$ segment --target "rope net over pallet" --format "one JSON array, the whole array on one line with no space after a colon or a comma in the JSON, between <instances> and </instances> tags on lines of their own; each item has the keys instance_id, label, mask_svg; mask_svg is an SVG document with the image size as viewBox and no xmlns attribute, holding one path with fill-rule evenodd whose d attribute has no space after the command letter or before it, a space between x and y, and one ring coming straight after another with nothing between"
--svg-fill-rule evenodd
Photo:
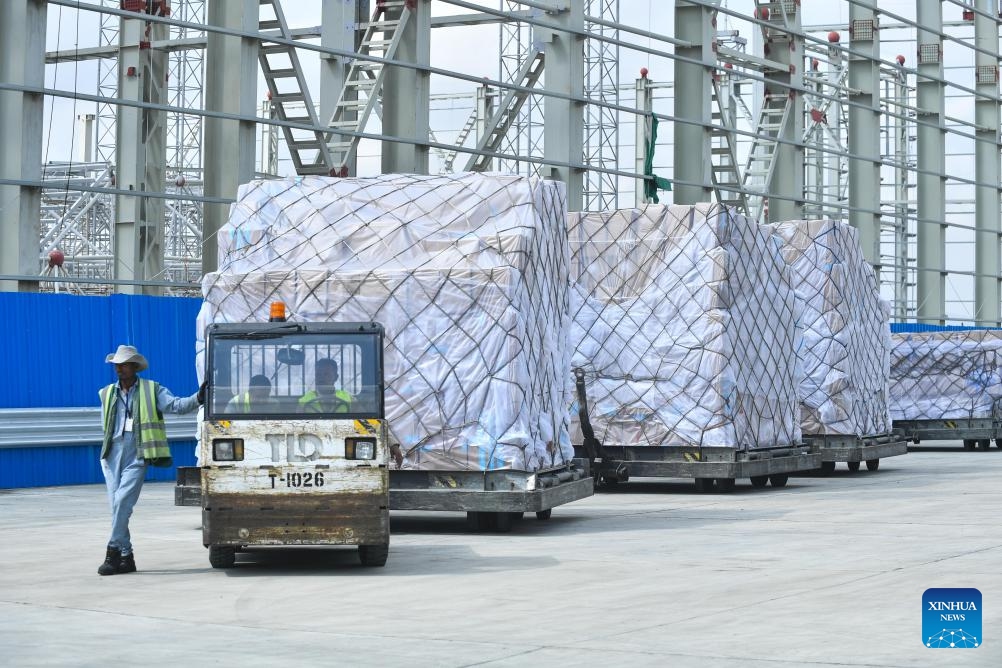
<instances>
[{"instance_id":1,"label":"rope net over pallet","mask_svg":"<svg viewBox=\"0 0 1002 668\"><path fill-rule=\"evenodd\" d=\"M704 204L693 206L656 206L607 212L570 214L568 228L571 250L571 329L572 367L584 368L591 419L597 438L607 444L667 446L725 446L749 449L797 444L801 438L794 349L797 306L784 263L768 230L720 205ZM581 438L576 419L572 426L573 439Z\"/></svg>"},{"instance_id":2,"label":"rope net over pallet","mask_svg":"<svg viewBox=\"0 0 1002 668\"><path fill-rule=\"evenodd\" d=\"M308 178L253 182L241 187L228 222L219 232L219 270L203 278L204 304L198 320L197 367L204 368L204 329L209 323L266 321L270 302L284 301L292 321L305 322L375 321L385 326L385 408L392 439L403 446L406 467L435 470L484 470L508 468L531 471L567 463L574 454L569 441L566 392L570 371L568 349L568 250L565 226L566 204L564 184L532 178L464 174L452 176L387 175L355 179ZM351 392L351 378L342 378L342 390Z\"/></svg>"},{"instance_id":3,"label":"rope net over pallet","mask_svg":"<svg viewBox=\"0 0 1002 668\"><path fill-rule=\"evenodd\" d=\"M901 334L892 334L890 378L891 415L894 420L950 419L963 418L990 418L998 416L999 402L1002 397L1002 332L995 330L963 330Z\"/></svg>"},{"instance_id":4,"label":"rope net over pallet","mask_svg":"<svg viewBox=\"0 0 1002 668\"><path fill-rule=\"evenodd\" d=\"M891 429L888 401L890 354L889 305L881 298L874 270L863 256L856 229L845 223L830 220L780 222L766 226L780 244L781 254L790 269L789 276L801 307L801 339L796 347L801 374L799 385L801 426L804 434L865 436L888 433Z\"/></svg>"}]
</instances>

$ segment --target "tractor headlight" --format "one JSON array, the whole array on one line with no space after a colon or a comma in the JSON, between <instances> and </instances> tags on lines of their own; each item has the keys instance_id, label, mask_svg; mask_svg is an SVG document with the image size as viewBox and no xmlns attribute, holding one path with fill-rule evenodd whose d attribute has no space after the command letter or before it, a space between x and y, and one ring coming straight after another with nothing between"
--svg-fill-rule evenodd
<instances>
[{"instance_id":1,"label":"tractor headlight","mask_svg":"<svg viewBox=\"0 0 1002 668\"><path fill-rule=\"evenodd\" d=\"M242 439L213 439L213 459L216 461L242 461L244 458L244 444Z\"/></svg>"},{"instance_id":2,"label":"tractor headlight","mask_svg":"<svg viewBox=\"0 0 1002 668\"><path fill-rule=\"evenodd\" d=\"M376 449L376 438L367 438L349 437L345 439L345 456L347 459L362 460L371 460L375 459Z\"/></svg>"}]
</instances>

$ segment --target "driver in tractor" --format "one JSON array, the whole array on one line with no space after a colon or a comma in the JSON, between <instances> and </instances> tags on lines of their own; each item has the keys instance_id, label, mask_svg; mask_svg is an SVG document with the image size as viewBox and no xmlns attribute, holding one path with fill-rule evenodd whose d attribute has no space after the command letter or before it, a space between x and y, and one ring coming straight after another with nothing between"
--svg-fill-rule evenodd
<instances>
[{"instance_id":1,"label":"driver in tractor","mask_svg":"<svg viewBox=\"0 0 1002 668\"><path fill-rule=\"evenodd\" d=\"M225 411L229 413L244 413L248 414L261 411L263 406L267 405L271 390L271 384L267 375L259 374L251 377L249 383L249 389L232 397L226 406Z\"/></svg>"},{"instance_id":2,"label":"driver in tractor","mask_svg":"<svg viewBox=\"0 0 1002 668\"><path fill-rule=\"evenodd\" d=\"M315 375L316 389L308 391L298 400L300 411L307 413L323 413L340 412L347 413L351 411L352 396L347 392L336 388L336 383L339 378L339 369L337 364L334 360L327 358L322 358L317 360L315 367Z\"/></svg>"}]
</instances>

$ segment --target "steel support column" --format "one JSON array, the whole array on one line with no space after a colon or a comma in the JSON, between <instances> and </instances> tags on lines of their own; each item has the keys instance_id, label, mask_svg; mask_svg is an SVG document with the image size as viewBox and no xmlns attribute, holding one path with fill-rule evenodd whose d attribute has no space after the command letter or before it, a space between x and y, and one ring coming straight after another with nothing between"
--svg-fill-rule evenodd
<instances>
[{"instance_id":1,"label":"steel support column","mask_svg":"<svg viewBox=\"0 0 1002 668\"><path fill-rule=\"evenodd\" d=\"M976 224L975 247L975 317L977 325L1000 326L1000 274L1002 267L1000 260L1000 168L999 47L999 24L994 0L975 0L975 6L987 15L975 14L975 46L989 53L976 52L975 82L976 86L975 111L976 136L975 149L975 177L978 184L975 191L975 216Z\"/></svg>"},{"instance_id":2,"label":"steel support column","mask_svg":"<svg viewBox=\"0 0 1002 668\"><path fill-rule=\"evenodd\" d=\"M636 134L635 145L636 159L635 170L637 174L643 174L646 160L645 148L651 120L650 115L653 110L653 91L649 80L645 75L635 80L636 99L635 106L642 114L636 114L635 119ZM638 208L645 206L648 202L645 194L644 179L636 179L635 184L635 203Z\"/></svg>"},{"instance_id":3,"label":"steel support column","mask_svg":"<svg viewBox=\"0 0 1002 668\"><path fill-rule=\"evenodd\" d=\"M43 117L43 94L0 90L0 178L36 181L40 185L0 186L0 274L15 275L36 275L40 270L39 247L40 238ZM0 82L42 88L44 84L46 17L46 3L42 0L6 0L0 3ZM0 281L0 291L37 291L38 283L31 281Z\"/></svg>"},{"instance_id":4,"label":"steel support column","mask_svg":"<svg viewBox=\"0 0 1002 668\"><path fill-rule=\"evenodd\" d=\"M381 165L383 173L406 173L427 174L429 167L429 98L430 92L429 75L426 71L387 65L382 94L382 125L384 134L411 140L418 143L402 143L383 140ZM395 59L421 66L430 65L431 0L413 0L410 5L411 17L403 28ZM391 8L387 10L390 17L400 9Z\"/></svg>"},{"instance_id":5,"label":"steel support column","mask_svg":"<svg viewBox=\"0 0 1002 668\"><path fill-rule=\"evenodd\" d=\"M942 61L942 0L917 0L917 41L918 55L917 78L917 212L917 305L916 316L918 321L933 324L945 324L945 177L944 72Z\"/></svg>"},{"instance_id":6,"label":"steel support column","mask_svg":"<svg viewBox=\"0 0 1002 668\"><path fill-rule=\"evenodd\" d=\"M674 125L674 165L673 202L677 204L690 204L713 201L711 149L712 98L711 75L717 59L713 50L715 10L704 5L693 4L682 0L675 0L675 37L686 40L690 46L676 46L676 55L701 63L694 64L680 60L674 60L675 79L674 114L677 120Z\"/></svg>"},{"instance_id":7,"label":"steel support column","mask_svg":"<svg viewBox=\"0 0 1002 668\"><path fill-rule=\"evenodd\" d=\"M775 164L768 184L769 200L768 222L803 219L804 215L804 188L805 154L803 141L804 131L804 98L795 88L803 88L804 46L801 28L800 3L793 0L784 0L773 4L773 11L785 12L785 26L788 30L778 27L771 29L765 56L786 66L785 70L770 69L765 72L767 95L788 93L790 109L785 121L778 133L779 142L773 157Z\"/></svg>"},{"instance_id":8,"label":"steel support column","mask_svg":"<svg viewBox=\"0 0 1002 668\"><path fill-rule=\"evenodd\" d=\"M895 232L894 247L895 266L894 309L895 317L903 321L908 316L909 268L908 234L909 224L909 171L907 167L909 160L908 148L910 124L906 119L908 101L908 88L907 75L902 63L900 63L893 82L895 116L892 122L895 166L894 171Z\"/></svg>"},{"instance_id":9,"label":"steel support column","mask_svg":"<svg viewBox=\"0 0 1002 668\"><path fill-rule=\"evenodd\" d=\"M116 183L120 188L137 191L139 196L117 196L114 230L114 278L121 280L150 281L163 280L164 249L165 201L158 197L147 197L145 193L164 193L166 177L166 112L134 106L120 106L117 111L116 150ZM165 40L168 34L167 25L124 17L120 24L118 89L121 98L135 102L162 105L167 104L167 53L149 48L151 42ZM157 286L119 285L120 292L138 294L161 294L163 290Z\"/></svg>"},{"instance_id":10,"label":"steel support column","mask_svg":"<svg viewBox=\"0 0 1002 668\"><path fill-rule=\"evenodd\" d=\"M205 110L237 114L251 118L256 114L259 42L255 39L224 35L209 31L207 37ZM204 190L206 196L235 198L239 184L249 182L254 176L256 122L252 120L231 120L206 117L204 147ZM207 24L252 33L257 32L259 24L259 0L209 0ZM217 233L228 217L229 206L225 204L205 204L204 209L202 254L203 274L217 269Z\"/></svg>"},{"instance_id":11,"label":"steel support column","mask_svg":"<svg viewBox=\"0 0 1002 668\"><path fill-rule=\"evenodd\" d=\"M877 18L873 10L855 3L849 3L851 52L848 57L848 83L850 99L848 131L849 149L849 223L858 230L860 243L865 259L874 266L879 282L880 248L880 114L878 61L880 57Z\"/></svg>"},{"instance_id":12,"label":"steel support column","mask_svg":"<svg viewBox=\"0 0 1002 668\"><path fill-rule=\"evenodd\" d=\"M584 31L583 0L569 0L563 10L547 17L554 23L575 33L534 28L534 36L544 43L546 63L544 86L546 91L579 98L584 97L584 39L578 35ZM581 103L554 97L546 97L543 102L544 146L544 159L577 165L584 163L584 109ZM581 211L583 205L584 175L582 169L550 164L546 165L550 173L544 175L567 184L567 211Z\"/></svg>"}]
</instances>

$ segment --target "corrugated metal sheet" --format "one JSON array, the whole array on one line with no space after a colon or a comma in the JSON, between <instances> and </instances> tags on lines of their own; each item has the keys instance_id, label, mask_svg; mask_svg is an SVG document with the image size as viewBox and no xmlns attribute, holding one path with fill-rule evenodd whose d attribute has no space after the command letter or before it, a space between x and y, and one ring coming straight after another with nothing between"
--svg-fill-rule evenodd
<instances>
[{"instance_id":1,"label":"corrugated metal sheet","mask_svg":"<svg viewBox=\"0 0 1002 668\"><path fill-rule=\"evenodd\" d=\"M7 381L0 384L0 408L76 407L97 406L97 389L115 379L112 367L103 360L122 343L135 345L149 361L150 369L142 374L165 385L178 395L191 394L197 387L194 365L195 321L201 299L120 295L103 297L5 292L0 294L0 309L7 327L3 369Z\"/></svg>"},{"instance_id":2,"label":"corrugated metal sheet","mask_svg":"<svg viewBox=\"0 0 1002 668\"><path fill-rule=\"evenodd\" d=\"M23 447L45 447L57 445L81 445L99 443L103 438L100 407L85 408L0 409L0 448ZM196 413L183 414L164 414L168 439L172 441L190 441L196 437Z\"/></svg>"},{"instance_id":3,"label":"corrugated metal sheet","mask_svg":"<svg viewBox=\"0 0 1002 668\"><path fill-rule=\"evenodd\" d=\"M100 445L67 446L11 448L0 449L0 489L78 484L104 483L99 461ZM175 467L167 468L147 468L146 480L168 481L176 479L176 466L195 466L194 441L179 441L170 444Z\"/></svg>"}]
</instances>

